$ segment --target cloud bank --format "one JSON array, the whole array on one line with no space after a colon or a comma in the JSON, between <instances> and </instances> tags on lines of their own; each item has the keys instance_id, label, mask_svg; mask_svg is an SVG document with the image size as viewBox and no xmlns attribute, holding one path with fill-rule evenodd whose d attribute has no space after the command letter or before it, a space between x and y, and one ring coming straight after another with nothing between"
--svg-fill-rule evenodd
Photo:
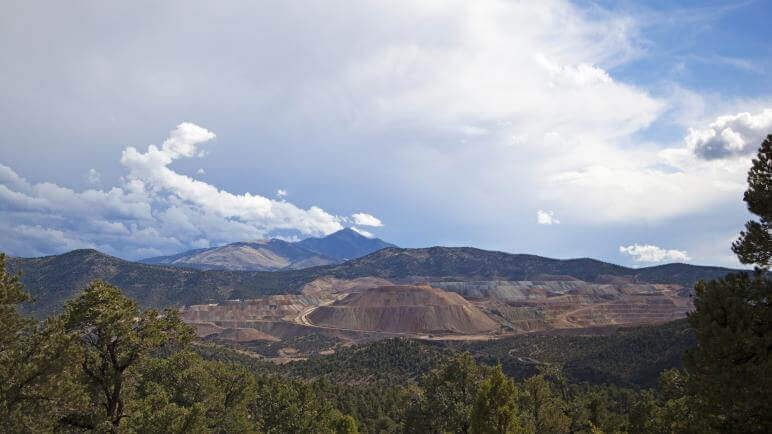
<instances>
[{"instance_id":1,"label":"cloud bank","mask_svg":"<svg viewBox=\"0 0 772 434\"><path fill-rule=\"evenodd\" d=\"M745 209L739 203L752 150L769 121L769 100L736 105L728 95L707 96L672 83L676 76L658 78L662 50L646 32L662 22L680 43L683 20L690 29L707 28L698 9L653 20L601 2L463 0L434 1L278 2L269 8L243 1L170 0L144 8L116 7L105 2L51 3L24 2L0 19L0 51L11 62L3 69L0 104L0 160L32 180L81 180L91 166L101 171L101 182L70 191L53 183L3 184L0 224L17 232L3 231L1 247L16 254L57 253L73 245L116 246L125 238L127 256L147 255L285 231L317 235L357 221L351 212L374 209L387 224L382 237L402 245L463 244L508 251L539 251L557 256L620 256L617 246L652 225L683 234L695 260L708 260L695 246L710 230L713 236L736 229L743 221L717 226L715 214ZM181 119L192 119L213 129L221 138L206 159L206 183L196 173L200 151L212 142L206 131L184 128L157 147L125 149L127 143L148 144ZM533 231L533 210L541 209L568 223L577 231ZM673 221L694 218L687 227L668 229ZM123 177L115 191L108 182ZM123 150L123 165L112 164Z\"/></svg>"},{"instance_id":2,"label":"cloud bank","mask_svg":"<svg viewBox=\"0 0 772 434\"><path fill-rule=\"evenodd\" d=\"M151 145L143 152L130 145L123 151L120 162L129 171L122 179L122 184L109 190L90 189L79 192L47 182L32 184L5 165L0 165L0 211L2 215L0 244L22 254L37 255L79 248L95 248L128 257L138 257L204 247L232 241L263 238L280 231L293 231L305 236L326 235L341 229L346 218L331 214L316 206L304 209L284 200L276 200L250 193L234 194L175 171L169 166L177 159L202 157L205 153L201 145L215 138L215 134L197 125L185 122L177 126L160 146ZM358 225L383 226L379 219L369 214L358 213L350 216Z\"/></svg>"}]
</instances>

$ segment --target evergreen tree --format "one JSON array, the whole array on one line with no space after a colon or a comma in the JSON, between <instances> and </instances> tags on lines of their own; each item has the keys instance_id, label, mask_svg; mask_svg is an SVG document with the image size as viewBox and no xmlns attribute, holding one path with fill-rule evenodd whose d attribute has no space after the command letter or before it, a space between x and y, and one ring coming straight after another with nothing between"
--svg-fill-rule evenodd
<instances>
[{"instance_id":1,"label":"evergreen tree","mask_svg":"<svg viewBox=\"0 0 772 434\"><path fill-rule=\"evenodd\" d=\"M252 432L256 430L249 413L249 406L256 394L256 382L253 374L240 365L204 360L196 354L186 351L181 351L169 357L148 359L142 368L131 398L128 402L128 425L134 431L140 433L154 433L216 432L231 433Z\"/></svg>"},{"instance_id":2,"label":"evergreen tree","mask_svg":"<svg viewBox=\"0 0 772 434\"><path fill-rule=\"evenodd\" d=\"M256 395L249 405L250 417L255 421L260 432L271 433L333 433L336 427L349 430L353 428L349 420L333 407L329 401L319 398L315 395L312 387L308 384L273 378L265 377L259 379Z\"/></svg>"},{"instance_id":3,"label":"evergreen tree","mask_svg":"<svg viewBox=\"0 0 772 434\"><path fill-rule=\"evenodd\" d=\"M74 427L101 431L118 432L126 416L127 396L141 374L140 368L148 356L166 347L177 345L183 348L193 337L192 329L182 322L176 310L168 309L162 312L152 309L141 311L136 303L122 294L118 288L101 281L94 281L78 297L65 304L64 323L68 331L79 339L81 382L85 385L91 404L87 411L73 412L63 419L64 423Z\"/></svg>"},{"instance_id":4,"label":"evergreen tree","mask_svg":"<svg viewBox=\"0 0 772 434\"><path fill-rule=\"evenodd\" d=\"M38 432L52 430L56 425L56 421L65 413L79 408L83 403L82 390L74 379L74 368L77 363L77 354L71 338L65 331L61 319L52 318L39 325L33 320L20 315L16 308L22 303L31 302L32 298L24 291L18 276L7 273L5 266L5 254L0 254L0 339L0 427L6 432Z\"/></svg>"},{"instance_id":5,"label":"evergreen tree","mask_svg":"<svg viewBox=\"0 0 772 434\"><path fill-rule=\"evenodd\" d=\"M521 407L524 413L524 417L525 421L524 426L528 427L530 431L538 433L561 433L568 432L572 422L564 412L565 403L558 396L553 393L549 383L545 380L544 375L539 375L528 378L522 383L522 390Z\"/></svg>"},{"instance_id":6,"label":"evergreen tree","mask_svg":"<svg viewBox=\"0 0 772 434\"><path fill-rule=\"evenodd\" d=\"M515 433L520 431L517 408L517 390L513 381L504 374L499 364L490 373L481 384L472 413L471 432L477 434L496 434Z\"/></svg>"},{"instance_id":7,"label":"evergreen tree","mask_svg":"<svg viewBox=\"0 0 772 434\"><path fill-rule=\"evenodd\" d=\"M772 282L764 275L729 274L726 278L708 282L700 282L695 288L695 311L689 314L689 321L695 330L698 341L697 347L686 353L685 367L689 375L689 387L704 417L710 420L715 428L723 432L769 432L772 427L772 327L772 310L769 305L772 294Z\"/></svg>"},{"instance_id":8,"label":"evergreen tree","mask_svg":"<svg viewBox=\"0 0 772 434\"><path fill-rule=\"evenodd\" d=\"M733 243L732 249L743 264L754 264L759 267L765 269L769 267L772 256L772 135L768 135L757 154L757 158L753 159L752 166L748 174L748 188L744 194L744 199L750 212L760 217L758 221L748 221L738 240Z\"/></svg>"},{"instance_id":9,"label":"evergreen tree","mask_svg":"<svg viewBox=\"0 0 772 434\"><path fill-rule=\"evenodd\" d=\"M423 395L418 403L420 410L413 410L407 423L409 432L440 432L465 433L469 431L472 411L485 371L472 358L467 352L456 356L439 369L434 369L422 377L420 384L423 391Z\"/></svg>"},{"instance_id":10,"label":"evergreen tree","mask_svg":"<svg viewBox=\"0 0 772 434\"><path fill-rule=\"evenodd\" d=\"M714 429L724 432L772 432L772 328L772 283L766 273L772 257L772 237L770 233L772 222L772 134L763 143L748 174L748 187L744 199L750 211L759 216L759 221L749 221L732 248L742 263L757 265L756 274L730 274L723 279L698 283L695 288L694 311L688 315L689 324L694 328L698 342L697 347L687 353L685 360L689 391L694 397L694 404Z\"/></svg>"}]
</instances>

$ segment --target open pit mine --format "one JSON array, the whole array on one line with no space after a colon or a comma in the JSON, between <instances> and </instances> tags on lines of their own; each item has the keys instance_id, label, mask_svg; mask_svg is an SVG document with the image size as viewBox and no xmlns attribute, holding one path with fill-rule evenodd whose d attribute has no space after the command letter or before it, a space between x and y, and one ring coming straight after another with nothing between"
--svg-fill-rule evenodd
<instances>
[{"instance_id":1,"label":"open pit mine","mask_svg":"<svg viewBox=\"0 0 772 434\"><path fill-rule=\"evenodd\" d=\"M515 334L566 329L660 323L684 317L692 307L688 289L678 284L658 284L621 282L605 283L591 283L568 277L556 277L563 280L524 281L436 281L414 277L393 280L371 277L348 279L323 277L306 284L298 294L276 295L247 300L230 300L224 303L187 306L181 309L182 318L194 327L199 337L217 341L246 342L276 342L311 335L320 335L348 344L397 336L436 340L471 340L494 339Z\"/></svg>"}]
</instances>

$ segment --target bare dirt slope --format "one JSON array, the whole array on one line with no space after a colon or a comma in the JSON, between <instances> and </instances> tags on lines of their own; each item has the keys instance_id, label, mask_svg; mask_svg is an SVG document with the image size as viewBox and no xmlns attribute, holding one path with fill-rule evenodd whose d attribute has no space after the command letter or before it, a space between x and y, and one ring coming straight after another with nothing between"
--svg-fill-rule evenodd
<instances>
[{"instance_id":1,"label":"bare dirt slope","mask_svg":"<svg viewBox=\"0 0 772 434\"><path fill-rule=\"evenodd\" d=\"M350 294L344 298L330 305L318 307L307 316L311 323L323 326L355 330L373 330L400 333L455 333L470 334L487 332L497 328L498 324L458 294L427 286L394 285L374 288Z\"/></svg>"}]
</instances>

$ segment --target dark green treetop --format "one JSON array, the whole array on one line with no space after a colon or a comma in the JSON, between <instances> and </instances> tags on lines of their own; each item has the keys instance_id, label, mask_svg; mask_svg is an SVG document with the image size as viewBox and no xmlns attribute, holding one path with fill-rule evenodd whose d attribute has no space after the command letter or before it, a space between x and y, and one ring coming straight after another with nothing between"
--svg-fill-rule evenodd
<instances>
[{"instance_id":1,"label":"dark green treetop","mask_svg":"<svg viewBox=\"0 0 772 434\"><path fill-rule=\"evenodd\" d=\"M768 135L762 144L748 174L748 188L744 194L744 199L750 212L760 217L758 221L748 221L738 240L733 243L732 249L743 264L754 264L763 269L769 268L772 257L772 135Z\"/></svg>"},{"instance_id":2,"label":"dark green treetop","mask_svg":"<svg viewBox=\"0 0 772 434\"><path fill-rule=\"evenodd\" d=\"M748 188L744 195L749 211L759 216L759 221L749 221L732 247L741 262L758 266L753 276L746 273L733 274L708 282L701 281L695 286L694 311L688 314L688 320L697 337L697 346L686 354L685 363L688 391L693 397L694 407L714 430L722 432L770 432L772 428L772 340L772 282L767 274L772 254L772 134L762 144L748 174Z\"/></svg>"}]
</instances>

